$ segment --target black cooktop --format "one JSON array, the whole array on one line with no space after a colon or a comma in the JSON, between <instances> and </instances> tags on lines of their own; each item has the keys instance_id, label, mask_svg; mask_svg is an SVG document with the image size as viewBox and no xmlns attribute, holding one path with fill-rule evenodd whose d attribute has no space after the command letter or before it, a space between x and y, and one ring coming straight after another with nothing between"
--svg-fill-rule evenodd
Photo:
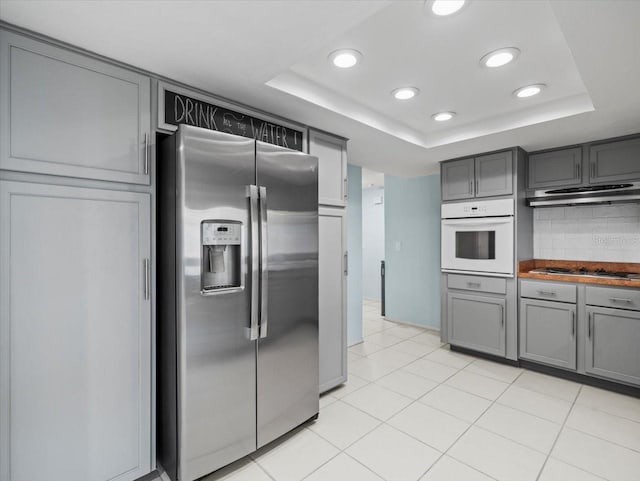
<instances>
[{"instance_id":1,"label":"black cooktop","mask_svg":"<svg viewBox=\"0 0 640 481\"><path fill-rule=\"evenodd\" d=\"M540 268L530 271L534 273L538 273L562 275L583 276L600 277L622 279L640 279L640 273L607 271L603 269L590 270L584 267L576 269L572 269L556 267L547 267L543 268Z\"/></svg>"}]
</instances>

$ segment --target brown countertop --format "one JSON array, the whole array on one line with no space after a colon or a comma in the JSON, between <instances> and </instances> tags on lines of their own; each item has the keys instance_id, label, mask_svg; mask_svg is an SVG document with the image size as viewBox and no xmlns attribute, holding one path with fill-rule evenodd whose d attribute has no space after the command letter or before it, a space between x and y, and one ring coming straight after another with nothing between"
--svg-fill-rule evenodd
<instances>
[{"instance_id":1,"label":"brown countertop","mask_svg":"<svg viewBox=\"0 0 640 481\"><path fill-rule=\"evenodd\" d=\"M594 262L586 261L575 261L533 259L518 262L518 277L568 282L631 287L640 288L640 279L619 279L574 275L548 274L529 272L532 270L545 267L555 267L573 269L584 267L590 270L602 269L610 271L625 272L640 272L640 264L636 263Z\"/></svg>"}]
</instances>

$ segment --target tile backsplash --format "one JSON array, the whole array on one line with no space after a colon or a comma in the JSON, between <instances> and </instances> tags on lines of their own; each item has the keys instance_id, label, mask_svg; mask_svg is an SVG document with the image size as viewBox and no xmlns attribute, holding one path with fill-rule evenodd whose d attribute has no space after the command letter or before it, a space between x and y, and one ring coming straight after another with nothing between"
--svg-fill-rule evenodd
<instances>
[{"instance_id":1,"label":"tile backsplash","mask_svg":"<svg viewBox=\"0 0 640 481\"><path fill-rule=\"evenodd\" d=\"M640 203L625 204L536 208L534 212L534 257L539 259L579 260L592 261L627 262L640 263Z\"/></svg>"}]
</instances>

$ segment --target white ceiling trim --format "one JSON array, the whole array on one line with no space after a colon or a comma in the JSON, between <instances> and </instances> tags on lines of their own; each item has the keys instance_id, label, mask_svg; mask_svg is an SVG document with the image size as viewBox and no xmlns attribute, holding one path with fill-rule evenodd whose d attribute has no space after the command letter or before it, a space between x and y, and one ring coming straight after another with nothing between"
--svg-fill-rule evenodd
<instances>
[{"instance_id":1,"label":"white ceiling trim","mask_svg":"<svg viewBox=\"0 0 640 481\"><path fill-rule=\"evenodd\" d=\"M590 97L587 93L573 95L509 113L488 117L481 120L427 135L386 116L338 93L293 72L288 71L266 82L268 86L311 103L405 141L424 148L432 148L506 131L594 111L594 107Z\"/></svg>"}]
</instances>

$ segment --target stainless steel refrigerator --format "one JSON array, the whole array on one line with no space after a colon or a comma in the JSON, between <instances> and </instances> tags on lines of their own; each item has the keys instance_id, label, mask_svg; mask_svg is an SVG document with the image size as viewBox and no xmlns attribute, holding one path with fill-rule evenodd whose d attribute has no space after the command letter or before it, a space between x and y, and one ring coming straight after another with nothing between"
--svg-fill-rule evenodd
<instances>
[{"instance_id":1,"label":"stainless steel refrigerator","mask_svg":"<svg viewBox=\"0 0 640 481\"><path fill-rule=\"evenodd\" d=\"M158 163L158 296L157 311L158 327L157 364L158 460L172 480L189 481L199 478L258 449L318 414L318 173L316 157L238 136L182 125L177 132L161 142Z\"/></svg>"}]
</instances>

